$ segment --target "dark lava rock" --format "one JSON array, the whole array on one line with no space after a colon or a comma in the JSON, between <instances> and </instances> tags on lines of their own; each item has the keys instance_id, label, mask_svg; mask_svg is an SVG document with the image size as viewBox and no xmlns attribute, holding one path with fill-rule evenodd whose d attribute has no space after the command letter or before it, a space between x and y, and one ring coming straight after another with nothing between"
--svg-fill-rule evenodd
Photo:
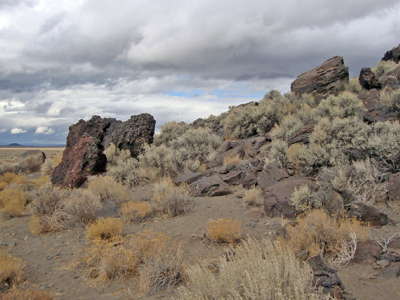
<instances>
[{"instance_id":1,"label":"dark lava rock","mask_svg":"<svg viewBox=\"0 0 400 300\"><path fill-rule=\"evenodd\" d=\"M344 61L342 57L336 56L325 61L322 65L300 75L297 78L291 85L291 91L297 94L302 94L307 93L321 96L325 96L328 94L336 94L343 89L344 85L349 82L349 75L348 68L344 65Z\"/></svg>"},{"instance_id":2,"label":"dark lava rock","mask_svg":"<svg viewBox=\"0 0 400 300\"><path fill-rule=\"evenodd\" d=\"M190 185L190 189L193 196L221 196L231 194L231 190L230 190L228 185L222 180L220 176L215 174L210 176L205 176L194 182Z\"/></svg>"},{"instance_id":3,"label":"dark lava rock","mask_svg":"<svg viewBox=\"0 0 400 300\"><path fill-rule=\"evenodd\" d=\"M376 208L372 206L369 206L365 204L360 202L355 202L357 203L352 203L348 211L348 213L350 217L354 217L363 222L367 223L372 226L383 226L388 224L389 223L389 219L387 215L381 212Z\"/></svg>"},{"instance_id":4,"label":"dark lava rock","mask_svg":"<svg viewBox=\"0 0 400 300\"><path fill-rule=\"evenodd\" d=\"M262 171L258 173L257 180L257 184L264 192L271 186L289 177L289 174L288 174L286 169L279 168L276 164L268 164L270 165L266 165Z\"/></svg>"},{"instance_id":5,"label":"dark lava rock","mask_svg":"<svg viewBox=\"0 0 400 300\"><path fill-rule=\"evenodd\" d=\"M388 200L391 201L399 201L400 199L400 173L398 173L390 175L388 182L387 189L388 187Z\"/></svg>"},{"instance_id":6,"label":"dark lava rock","mask_svg":"<svg viewBox=\"0 0 400 300\"><path fill-rule=\"evenodd\" d=\"M272 217L279 217L292 218L296 217L297 213L295 208L290 202L290 197L294 190L302 185L306 185L313 186L314 183L309 179L300 177L290 177L290 178L283 180L268 187L264 192L264 210L267 216Z\"/></svg>"},{"instance_id":7,"label":"dark lava rock","mask_svg":"<svg viewBox=\"0 0 400 300\"><path fill-rule=\"evenodd\" d=\"M362 68L359 77L359 82L362 87L368 90L375 89L380 89L383 87L382 86L375 74L370 68Z\"/></svg>"},{"instance_id":8,"label":"dark lava rock","mask_svg":"<svg viewBox=\"0 0 400 300\"><path fill-rule=\"evenodd\" d=\"M352 262L357 263L370 263L368 264L374 263L379 257L381 253L381 248L376 241L371 240L368 240L364 241L358 241L356 251L353 259Z\"/></svg>"},{"instance_id":9,"label":"dark lava rock","mask_svg":"<svg viewBox=\"0 0 400 300\"><path fill-rule=\"evenodd\" d=\"M148 143L152 143L154 134L155 124L154 118L148 114L140 114L142 115L133 116L125 122L118 121L112 118L102 118L99 116L94 116L88 121L81 120L70 127L66 145L61 163L56 167L52 175L52 183L59 186L72 188L81 186L86 180L88 176L104 172L106 169L107 159L103 151L111 143L115 143L115 145L121 149L128 149L135 158L143 149L144 144Z\"/></svg>"},{"instance_id":10,"label":"dark lava rock","mask_svg":"<svg viewBox=\"0 0 400 300\"><path fill-rule=\"evenodd\" d=\"M400 61L400 45L386 52L383 58L381 59L384 61L393 61L397 63L399 63Z\"/></svg>"}]
</instances>

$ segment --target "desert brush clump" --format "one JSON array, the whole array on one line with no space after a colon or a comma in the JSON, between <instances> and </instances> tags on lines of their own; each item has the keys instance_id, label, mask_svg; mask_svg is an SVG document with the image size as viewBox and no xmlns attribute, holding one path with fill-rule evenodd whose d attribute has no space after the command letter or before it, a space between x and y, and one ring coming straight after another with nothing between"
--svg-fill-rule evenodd
<instances>
[{"instance_id":1,"label":"desert brush clump","mask_svg":"<svg viewBox=\"0 0 400 300\"><path fill-rule=\"evenodd\" d=\"M346 86L345 85L345 90L355 94L359 94L362 90L362 87L360 83L359 84L359 79L356 77L352 78L351 78Z\"/></svg>"},{"instance_id":2,"label":"desert brush clump","mask_svg":"<svg viewBox=\"0 0 400 300\"><path fill-rule=\"evenodd\" d=\"M274 162L278 164L279 167L283 168L287 168L289 163L287 153L288 153L288 149L289 147L287 142L283 140L279 139L275 139L270 143L262 147L261 152L261 156L265 156L265 160L267 164L272 163Z\"/></svg>"},{"instance_id":3,"label":"desert brush clump","mask_svg":"<svg viewBox=\"0 0 400 300\"><path fill-rule=\"evenodd\" d=\"M350 92L343 92L336 96L330 96L327 98L322 100L315 110L316 114L319 118L327 117L332 119L336 118L340 118L361 117L365 109L363 104L361 100L357 96L357 95Z\"/></svg>"},{"instance_id":4,"label":"desert brush clump","mask_svg":"<svg viewBox=\"0 0 400 300\"><path fill-rule=\"evenodd\" d=\"M89 179L88 188L92 193L100 198L102 202L121 203L130 200L131 196L131 192L128 187L116 181L110 176L96 176Z\"/></svg>"},{"instance_id":5,"label":"desert brush clump","mask_svg":"<svg viewBox=\"0 0 400 300\"><path fill-rule=\"evenodd\" d=\"M191 266L186 271L187 281L183 286L178 288L178 293L174 299L184 300L195 299L229 299L233 300L250 299L297 300L327 300L332 298L315 289L313 282L313 274L311 268L305 263L298 260L293 252L287 247L266 239L259 241L252 238L237 247L228 251L218 262L218 272L215 272L204 263Z\"/></svg>"},{"instance_id":6,"label":"desert brush clump","mask_svg":"<svg viewBox=\"0 0 400 300\"><path fill-rule=\"evenodd\" d=\"M135 158L131 157L131 154L129 150L124 150L118 149L115 145L111 143L104 152L107 158L107 175L111 177L117 182L121 184L133 187L139 183L139 179L136 173L136 169L138 166L138 162Z\"/></svg>"},{"instance_id":7,"label":"desert brush clump","mask_svg":"<svg viewBox=\"0 0 400 300\"><path fill-rule=\"evenodd\" d=\"M400 111L400 91L398 90L392 91L394 90L384 90L381 94L381 102L387 112L392 112L399 113Z\"/></svg>"},{"instance_id":8,"label":"desert brush clump","mask_svg":"<svg viewBox=\"0 0 400 300\"><path fill-rule=\"evenodd\" d=\"M255 187L255 186L247 190L245 190L243 197L243 199L246 205L250 206L254 206L258 207L262 206L264 202L264 198L262 190L258 187Z\"/></svg>"},{"instance_id":9,"label":"desert brush clump","mask_svg":"<svg viewBox=\"0 0 400 300\"><path fill-rule=\"evenodd\" d=\"M296 115L291 114L286 116L285 116L278 125L277 125L272 129L270 134L272 139L279 139L285 141L289 141L289 140L298 130L302 129L305 125L305 123Z\"/></svg>"},{"instance_id":10,"label":"desert brush clump","mask_svg":"<svg viewBox=\"0 0 400 300\"><path fill-rule=\"evenodd\" d=\"M158 182L153 184L153 193L150 202L155 212L168 215L168 216L173 217L184 214L188 212L192 209L194 202L193 198L190 195L187 187L183 185L179 186L175 185L170 178L163 178Z\"/></svg>"},{"instance_id":11,"label":"desert brush clump","mask_svg":"<svg viewBox=\"0 0 400 300\"><path fill-rule=\"evenodd\" d=\"M323 204L317 193L311 189L308 185L302 185L294 190L290 197L290 201L292 205L296 208L296 211L301 212L302 212L316 208L321 208Z\"/></svg>"},{"instance_id":12,"label":"desert brush clump","mask_svg":"<svg viewBox=\"0 0 400 300\"><path fill-rule=\"evenodd\" d=\"M140 222L151 216L153 212L153 208L151 206L148 202L141 202L129 201L121 204L120 213L121 215L123 220L127 222Z\"/></svg>"},{"instance_id":13,"label":"desert brush clump","mask_svg":"<svg viewBox=\"0 0 400 300\"><path fill-rule=\"evenodd\" d=\"M121 236L123 231L123 223L120 219L108 217L109 218L100 218L95 221L87 226L86 231L86 236L89 240L98 241L108 241L112 240Z\"/></svg>"},{"instance_id":14,"label":"desert brush clump","mask_svg":"<svg viewBox=\"0 0 400 300\"><path fill-rule=\"evenodd\" d=\"M20 259L12 256L8 254L4 251L0 249L0 288L8 289L13 287L24 279L24 270L25 266L24 262Z\"/></svg>"},{"instance_id":15,"label":"desert brush clump","mask_svg":"<svg viewBox=\"0 0 400 300\"><path fill-rule=\"evenodd\" d=\"M229 155L225 156L223 160L223 164L224 166L229 168L235 166L239 165L243 160L242 159L239 154L234 154L236 155Z\"/></svg>"},{"instance_id":16,"label":"desert brush clump","mask_svg":"<svg viewBox=\"0 0 400 300\"><path fill-rule=\"evenodd\" d=\"M154 145L159 146L163 144L164 145L169 146L171 141L172 141L178 138L183 135L186 131L190 129L190 126L184 122L168 122L163 125L160 129L160 133L155 136L154 141Z\"/></svg>"},{"instance_id":17,"label":"desert brush clump","mask_svg":"<svg viewBox=\"0 0 400 300\"><path fill-rule=\"evenodd\" d=\"M184 278L183 255L183 250L180 244L172 243L162 249L162 251L158 251L154 254L152 256L144 257L143 262L139 268L139 290L145 294L151 295L163 290L177 286L183 282Z\"/></svg>"},{"instance_id":18,"label":"desert brush clump","mask_svg":"<svg viewBox=\"0 0 400 300\"><path fill-rule=\"evenodd\" d=\"M150 169L153 176L152 180L167 176L174 177L186 168L195 171L199 169L202 164L206 162L209 155L213 152L222 144L222 138L214 134L209 129L203 128L192 129L194 128L186 130L184 134L170 141L166 144L147 146L144 153L139 158L139 173L146 173L145 170Z\"/></svg>"},{"instance_id":19,"label":"desert brush clump","mask_svg":"<svg viewBox=\"0 0 400 300\"><path fill-rule=\"evenodd\" d=\"M384 180L384 174L369 160L362 161L356 161L351 164L340 165L330 168L324 168L317 177L317 183L325 190L332 189L347 197L344 198L345 204L343 205L348 206L354 201L358 201L367 204L373 205L379 202L383 202L387 193L387 184Z\"/></svg>"},{"instance_id":20,"label":"desert brush clump","mask_svg":"<svg viewBox=\"0 0 400 300\"><path fill-rule=\"evenodd\" d=\"M398 64L397 64L393 61L380 61L377 66L376 66L371 70L378 76L376 77L381 77L381 76L390 72L397 68L400 65Z\"/></svg>"},{"instance_id":21,"label":"desert brush clump","mask_svg":"<svg viewBox=\"0 0 400 300\"><path fill-rule=\"evenodd\" d=\"M257 135L261 135L266 133L271 130L277 121L278 117L278 109L276 105L271 105L267 102L262 102L260 103L251 103L244 106L235 107L231 109L225 119L223 120L224 132L226 138L239 138L241 139Z\"/></svg>"},{"instance_id":22,"label":"desert brush clump","mask_svg":"<svg viewBox=\"0 0 400 300\"><path fill-rule=\"evenodd\" d=\"M231 219L222 218L215 220L210 220L207 224L207 237L211 240L216 242L227 243L236 243L240 241L242 237L242 230L240 221Z\"/></svg>"},{"instance_id":23,"label":"desert brush clump","mask_svg":"<svg viewBox=\"0 0 400 300\"><path fill-rule=\"evenodd\" d=\"M330 217L328 214L321 210L313 210L304 216L299 217L295 225L286 226L287 234L287 240L282 241L297 253L302 253L310 257L320 255L328 259L333 260L347 250L346 246L348 242L354 242L354 234L356 237L356 241L368 238L368 229L362 225L359 221L351 219Z\"/></svg>"},{"instance_id":24,"label":"desert brush clump","mask_svg":"<svg viewBox=\"0 0 400 300\"><path fill-rule=\"evenodd\" d=\"M27 202L27 198L26 193L18 189L15 189L7 188L1 191L0 192L0 211L6 213L11 216L15 217L20 216L24 213Z\"/></svg>"}]
</instances>

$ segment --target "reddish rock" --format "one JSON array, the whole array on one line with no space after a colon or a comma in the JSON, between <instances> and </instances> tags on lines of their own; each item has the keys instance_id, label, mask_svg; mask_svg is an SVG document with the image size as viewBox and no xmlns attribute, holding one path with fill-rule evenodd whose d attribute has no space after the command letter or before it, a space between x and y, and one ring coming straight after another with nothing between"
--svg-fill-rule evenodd
<instances>
[{"instance_id":1,"label":"reddish rock","mask_svg":"<svg viewBox=\"0 0 400 300\"><path fill-rule=\"evenodd\" d=\"M384 61L393 61L397 63L399 63L400 61L400 45L396 47L395 47L392 49L388 51L387 51L382 59Z\"/></svg>"},{"instance_id":2,"label":"reddish rock","mask_svg":"<svg viewBox=\"0 0 400 300\"><path fill-rule=\"evenodd\" d=\"M376 77L374 72L369 68L362 68L359 77L359 82L362 87L368 90L375 89L381 89L382 87L381 83L379 82L377 77Z\"/></svg>"},{"instance_id":3,"label":"reddish rock","mask_svg":"<svg viewBox=\"0 0 400 300\"><path fill-rule=\"evenodd\" d=\"M145 143L152 143L153 139L155 124L154 118L148 114L141 114L143 115L134 116L126 122L122 122L111 118L102 118L98 116L94 116L88 121L81 120L70 127L66 145L61 163L56 167L52 175L52 183L59 186L73 188L81 186L86 180L88 176L103 173L106 169L107 159L103 151L111 142L121 149L129 149L134 157L138 155L142 150Z\"/></svg>"},{"instance_id":4,"label":"reddish rock","mask_svg":"<svg viewBox=\"0 0 400 300\"><path fill-rule=\"evenodd\" d=\"M297 78L291 85L291 91L297 94L302 94L306 93L313 94L320 96L324 96L328 94L336 94L343 89L344 85L349 82L349 75L348 68L344 65L344 61L342 57L336 56L325 61L322 65L300 75Z\"/></svg>"}]
</instances>

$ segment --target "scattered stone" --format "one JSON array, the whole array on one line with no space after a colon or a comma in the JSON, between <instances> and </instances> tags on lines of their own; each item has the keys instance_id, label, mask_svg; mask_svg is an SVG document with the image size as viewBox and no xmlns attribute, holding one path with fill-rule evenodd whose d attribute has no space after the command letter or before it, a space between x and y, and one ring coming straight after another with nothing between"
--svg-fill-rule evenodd
<instances>
[{"instance_id":1,"label":"scattered stone","mask_svg":"<svg viewBox=\"0 0 400 300\"><path fill-rule=\"evenodd\" d=\"M400 276L400 263L392 263L392 264L384 269L380 274L382 277L387 279L394 278L399 278Z\"/></svg>"},{"instance_id":2,"label":"scattered stone","mask_svg":"<svg viewBox=\"0 0 400 300\"><path fill-rule=\"evenodd\" d=\"M389 261L385 259L381 259L381 260L376 261L376 265L380 268L385 268L389 266L390 265L390 261Z\"/></svg>"},{"instance_id":3,"label":"scattered stone","mask_svg":"<svg viewBox=\"0 0 400 300\"><path fill-rule=\"evenodd\" d=\"M227 195L232 193L227 184L217 175L213 175L208 177L203 177L196 181L191 184L190 187L193 196L220 196Z\"/></svg>"},{"instance_id":4,"label":"scattered stone","mask_svg":"<svg viewBox=\"0 0 400 300\"><path fill-rule=\"evenodd\" d=\"M359 82L361 86L365 89L369 90L374 89L380 89L382 88L382 84L379 81L375 74L371 69L372 68L362 68L359 77Z\"/></svg>"},{"instance_id":5,"label":"scattered stone","mask_svg":"<svg viewBox=\"0 0 400 300\"><path fill-rule=\"evenodd\" d=\"M344 65L344 61L342 57L336 56L325 61L322 65L300 75L297 78L291 85L291 91L297 94L306 94L304 93L313 94L319 96L325 96L329 94L336 94L342 90L344 86L349 80L349 75L348 68Z\"/></svg>"},{"instance_id":6,"label":"scattered stone","mask_svg":"<svg viewBox=\"0 0 400 300\"><path fill-rule=\"evenodd\" d=\"M381 212L376 208L365 204L360 202L356 202L351 204L350 208L348 211L349 216L352 217L356 218L361 221L367 223L372 226L383 226L388 224L389 223L389 219L387 215Z\"/></svg>"}]
</instances>

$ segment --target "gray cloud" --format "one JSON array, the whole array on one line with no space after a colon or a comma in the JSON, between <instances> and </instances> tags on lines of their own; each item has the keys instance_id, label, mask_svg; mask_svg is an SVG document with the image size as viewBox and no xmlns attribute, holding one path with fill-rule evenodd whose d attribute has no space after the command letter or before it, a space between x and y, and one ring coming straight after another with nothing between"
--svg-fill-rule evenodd
<instances>
[{"instance_id":1,"label":"gray cloud","mask_svg":"<svg viewBox=\"0 0 400 300\"><path fill-rule=\"evenodd\" d=\"M173 119L189 119L221 111L231 104L253 99L272 88L287 90L290 82L296 75L335 55L343 55L353 74L357 74L361 67L373 65L379 60L385 51L399 43L400 19L400 5L398 0L359 0L355 1L285 0L255 1L225 0L218 1L148 0L123 1L99 0L56 1L0 0L0 128L22 128L31 132L40 127L54 128L56 132L65 130L67 124L94 113L124 117L128 114L149 111L156 115L161 123Z\"/></svg>"}]
</instances>

